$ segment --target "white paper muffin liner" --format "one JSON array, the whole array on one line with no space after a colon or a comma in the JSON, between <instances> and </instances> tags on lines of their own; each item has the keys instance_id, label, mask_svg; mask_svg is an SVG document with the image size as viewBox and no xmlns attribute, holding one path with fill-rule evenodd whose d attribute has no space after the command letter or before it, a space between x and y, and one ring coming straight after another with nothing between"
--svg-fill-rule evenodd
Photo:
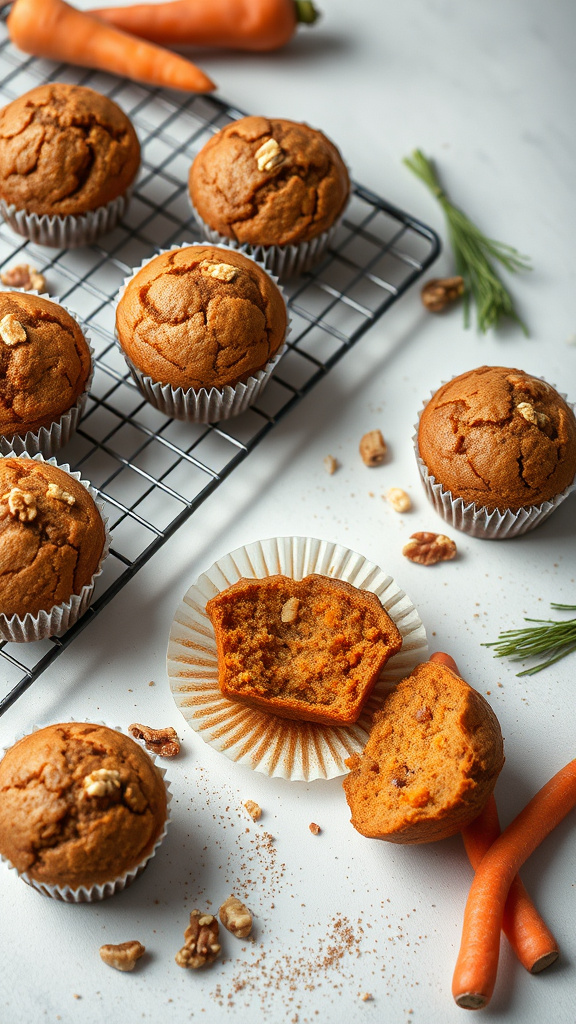
<instances>
[{"instance_id":1,"label":"white paper muffin liner","mask_svg":"<svg viewBox=\"0 0 576 1024\"><path fill-rule=\"evenodd\" d=\"M167 671L175 703L190 726L210 745L233 761L271 777L305 781L334 778L347 773L346 758L363 750L368 737L372 717L389 685L409 674L418 663L426 659L428 647L424 627L410 599L384 571L361 555L338 544L313 538L285 537L258 541L237 549L217 560L188 590L178 608L171 627L167 653ZM359 588L375 593L403 636L403 647L386 665L356 724L339 727L288 720L224 698L219 690L216 643L213 628L206 612L207 601L242 578L262 578L279 573L298 580L314 572L346 581Z\"/></svg>"},{"instance_id":2,"label":"white paper muffin liner","mask_svg":"<svg viewBox=\"0 0 576 1024\"><path fill-rule=\"evenodd\" d=\"M286 343L290 330L290 320L287 304L277 279L261 261L247 253L242 253L266 271L279 290L285 303L287 312L287 323L284 342L264 368L248 378L246 382L226 386L221 389L216 388L184 389L161 383L139 370L128 357L117 339L120 350L140 391L153 406L166 415L183 421L204 423L228 419L245 411L256 399L269 381L273 371L286 349ZM153 256L145 259L133 273L124 280L117 297L117 302L121 299L129 283L146 265L159 256L172 251L206 244L195 242L172 246L168 249L163 249ZM230 249L224 245L216 245L217 248Z\"/></svg>"},{"instance_id":3,"label":"white paper muffin liner","mask_svg":"<svg viewBox=\"0 0 576 1024\"><path fill-rule=\"evenodd\" d=\"M128 206L131 190L127 190L123 195L96 209L77 216L39 215L18 209L15 204L8 204L4 199L0 200L0 213L13 230L36 243L57 248L74 248L93 243L98 237L111 231L122 217Z\"/></svg>"},{"instance_id":4,"label":"white paper muffin liner","mask_svg":"<svg viewBox=\"0 0 576 1024\"><path fill-rule=\"evenodd\" d=\"M87 480L82 479L80 472L73 472L68 464L59 463L53 458L45 460L41 454L31 456L26 452L16 456L23 459L29 458L56 466L81 483L88 491L94 500L103 521L105 533L104 545L98 566L89 583L84 586L78 595L74 594L65 602L55 605L48 611L42 610L35 615L28 613L23 617L16 615L10 617L0 612L0 639L17 643L38 641L53 636L60 636L82 616L89 607L97 578L101 575L103 564L110 548L111 535L107 527L107 519L103 514L103 504L97 500L97 492ZM9 451L8 456L18 454Z\"/></svg>"},{"instance_id":5,"label":"white paper muffin liner","mask_svg":"<svg viewBox=\"0 0 576 1024\"><path fill-rule=\"evenodd\" d=\"M576 479L561 493L537 505L523 507L518 510L490 510L474 502L466 503L462 498L453 496L451 492L443 487L429 471L419 452L418 437L420 418L428 402L426 401L419 413L413 439L416 458L422 481L427 497L438 513L447 523L459 530L477 538L499 540L512 538L530 531L546 520L551 514L576 488ZM558 392L563 399L567 402L566 394ZM574 411L573 403L568 403ZM431 397L437 392L433 390Z\"/></svg>"},{"instance_id":6,"label":"white paper muffin liner","mask_svg":"<svg viewBox=\"0 0 576 1024\"><path fill-rule=\"evenodd\" d=\"M46 293L32 293L62 307L78 325L87 343L90 353L91 365L84 391L73 406L47 427L41 426L38 431L27 431L24 435L16 434L9 437L0 436L0 455L15 454L19 456L25 453L32 456L40 453L45 459L49 459L67 443L76 430L85 407L94 372L94 353L89 332L74 312L60 302L59 298L51 296Z\"/></svg>"},{"instance_id":7,"label":"white paper muffin liner","mask_svg":"<svg viewBox=\"0 0 576 1024\"><path fill-rule=\"evenodd\" d=\"M156 853L167 833L171 813L170 806L172 795L166 769L158 764L156 755L146 751L166 787L167 806L166 819L162 829L151 851L134 867L117 877L105 883L89 886L80 886L74 889L69 886L50 885L31 878L27 873L19 871L4 855L0 854L0 862L4 863L8 869L14 871L21 880L41 894L60 901L70 903L88 903L101 901L125 889L139 876ZM35 724L27 733L23 732L14 737L9 744L0 746L0 760L18 740L49 725L58 723ZM108 726L105 722L90 722L82 720L88 724ZM122 727L114 726L114 730L126 735ZM68 721L78 721L73 718Z\"/></svg>"},{"instance_id":8,"label":"white paper muffin liner","mask_svg":"<svg viewBox=\"0 0 576 1024\"><path fill-rule=\"evenodd\" d=\"M281 246L259 245L241 242L235 239L221 234L206 223L191 202L193 214L206 239L215 244L221 244L250 256L263 263L267 270L282 280L304 273L321 260L328 248L343 218L345 210L329 229L306 242Z\"/></svg>"}]
</instances>

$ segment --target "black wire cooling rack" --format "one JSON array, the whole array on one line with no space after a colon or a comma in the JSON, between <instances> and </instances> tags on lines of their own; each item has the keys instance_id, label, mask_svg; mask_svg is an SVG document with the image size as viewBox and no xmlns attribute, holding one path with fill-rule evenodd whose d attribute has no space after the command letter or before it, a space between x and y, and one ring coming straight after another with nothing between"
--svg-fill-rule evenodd
<instances>
[{"instance_id":1,"label":"black wire cooling rack","mask_svg":"<svg viewBox=\"0 0 576 1024\"><path fill-rule=\"evenodd\" d=\"M185 424L163 416L142 399L113 340L115 296L125 276L160 248L201 238L187 202L187 174L194 155L213 133L243 113L213 97L183 97L102 74L27 58L11 46L4 23L0 23L0 101L2 105L45 81L65 81L89 86L117 101L134 122L142 144L143 164L126 219L99 244L73 251L47 249L24 240L5 224L0 225L0 269L26 261L44 274L49 292L77 314L88 327L95 352L95 373L86 411L75 436L57 457L92 482L103 502L113 534L112 546L88 613L62 637L31 644L1 643L0 715L5 711L270 431L428 267L440 252L439 240L432 230L356 183L348 210L327 257L311 272L285 286L292 324L288 348L265 391L245 414L229 421L204 425Z\"/></svg>"}]
</instances>

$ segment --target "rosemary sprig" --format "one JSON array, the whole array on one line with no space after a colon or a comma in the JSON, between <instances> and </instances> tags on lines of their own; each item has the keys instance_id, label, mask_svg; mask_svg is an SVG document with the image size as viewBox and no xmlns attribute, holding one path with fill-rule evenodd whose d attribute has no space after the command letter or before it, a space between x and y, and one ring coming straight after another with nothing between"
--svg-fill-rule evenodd
<instances>
[{"instance_id":1,"label":"rosemary sprig","mask_svg":"<svg viewBox=\"0 0 576 1024\"><path fill-rule=\"evenodd\" d=\"M546 668L576 650L576 618L565 620L544 620L525 617L524 621L539 624L521 629L504 631L499 636L497 641L481 644L495 649L495 657L509 657L513 662L535 657L544 657L545 659L534 666L516 674L519 676L532 675ZM552 603L551 608L559 610L576 611L576 605Z\"/></svg>"},{"instance_id":2,"label":"rosemary sprig","mask_svg":"<svg viewBox=\"0 0 576 1024\"><path fill-rule=\"evenodd\" d=\"M453 252L456 272L464 279L464 324L467 328L470 323L470 298L475 301L478 327L484 333L492 327L497 327L501 318L508 317L517 322L527 336L528 329L515 311L513 300L496 271L494 260L511 273L531 269L529 258L520 254L516 249L488 237L457 207L453 205L441 186L432 162L419 150L415 150L411 156L404 159L404 163L416 176L420 178L438 200L445 214L449 236Z\"/></svg>"}]
</instances>

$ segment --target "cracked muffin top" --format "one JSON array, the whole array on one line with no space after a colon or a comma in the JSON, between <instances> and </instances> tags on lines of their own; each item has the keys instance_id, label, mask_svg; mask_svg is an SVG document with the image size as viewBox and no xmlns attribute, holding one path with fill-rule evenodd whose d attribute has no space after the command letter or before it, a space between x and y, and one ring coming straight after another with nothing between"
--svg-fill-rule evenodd
<instances>
[{"instance_id":1,"label":"cracked muffin top","mask_svg":"<svg viewBox=\"0 0 576 1024\"><path fill-rule=\"evenodd\" d=\"M241 243L281 246L306 242L329 229L344 210L348 199L350 184L347 170L336 147L321 132L301 123L285 120L251 116L231 123L211 138L197 155L190 170L189 184L192 201L202 219L214 230Z\"/></svg>"},{"instance_id":2,"label":"cracked muffin top","mask_svg":"<svg viewBox=\"0 0 576 1024\"><path fill-rule=\"evenodd\" d=\"M0 433L6 437L38 430L43 426L48 426L73 406L85 390L91 367L90 349L78 324L60 305L38 296L19 292L0 292Z\"/></svg>"},{"instance_id":3,"label":"cracked muffin top","mask_svg":"<svg viewBox=\"0 0 576 1024\"><path fill-rule=\"evenodd\" d=\"M33 615L66 601L90 582L98 566L104 546L105 534L102 517L88 490L78 481L57 466L31 459L0 458L0 613L10 617L15 614L22 618L29 612Z\"/></svg>"},{"instance_id":4,"label":"cracked muffin top","mask_svg":"<svg viewBox=\"0 0 576 1024\"><path fill-rule=\"evenodd\" d=\"M138 865L152 850L161 832L167 816L166 786L151 759L134 740L102 725L73 722L51 725L25 736L9 749L0 763L0 851L18 871L46 884L78 888L112 881Z\"/></svg>"},{"instance_id":5,"label":"cracked muffin top","mask_svg":"<svg viewBox=\"0 0 576 1024\"><path fill-rule=\"evenodd\" d=\"M143 267L130 281L118 304L116 320L118 339L127 356L136 367L154 380L183 390L234 385L261 370L283 344L287 322L286 309L283 297L271 277L250 258L228 249L211 246L193 245L159 255Z\"/></svg>"},{"instance_id":6,"label":"cracked muffin top","mask_svg":"<svg viewBox=\"0 0 576 1024\"><path fill-rule=\"evenodd\" d=\"M132 124L117 104L89 88L61 83L51 83L33 89L0 110L0 198L22 210L39 215L78 215L102 206L124 193L135 178L140 162L140 146Z\"/></svg>"},{"instance_id":7,"label":"cracked muffin top","mask_svg":"<svg viewBox=\"0 0 576 1024\"><path fill-rule=\"evenodd\" d=\"M433 396L421 415L418 434L419 453L429 471L444 488L467 503L473 502L490 510L518 509L539 504L561 493L574 479L576 472L576 419L572 410L555 389L545 382L520 370L512 368L483 366L460 375L442 386Z\"/></svg>"}]
</instances>

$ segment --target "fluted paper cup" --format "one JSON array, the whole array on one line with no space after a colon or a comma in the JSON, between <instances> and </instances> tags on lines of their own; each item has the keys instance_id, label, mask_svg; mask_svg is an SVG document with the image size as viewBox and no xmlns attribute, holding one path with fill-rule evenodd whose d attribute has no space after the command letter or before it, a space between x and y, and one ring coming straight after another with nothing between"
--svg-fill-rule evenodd
<instances>
[{"instance_id":1,"label":"fluted paper cup","mask_svg":"<svg viewBox=\"0 0 576 1024\"><path fill-rule=\"evenodd\" d=\"M30 458L56 466L81 483L91 495L102 518L105 534L104 546L97 568L88 584L83 587L79 594L74 594L66 601L33 615L29 613L22 617L15 615L10 617L0 612L0 639L13 642L31 642L54 636L61 636L82 616L89 607L97 578L101 575L104 561L110 549L111 537L107 527L107 519L103 514L103 504L97 500L97 492L87 480L82 479L80 473L72 471L69 465L59 463L53 458L45 460L41 454L30 456L26 453L19 454L8 451L7 456L13 455L23 459Z\"/></svg>"},{"instance_id":2,"label":"fluted paper cup","mask_svg":"<svg viewBox=\"0 0 576 1024\"><path fill-rule=\"evenodd\" d=\"M372 716L389 686L410 673L427 655L426 633L417 612L409 598L383 570L357 553L338 544L313 538L286 537L257 541L220 558L190 587L176 611L170 632L167 655L167 671L175 703L190 726L210 745L233 761L270 776L293 780L330 779L347 773L346 758L363 750L368 737ZM219 690L216 642L212 625L205 610L207 601L242 578L262 578L279 573L297 580L314 573L339 579L376 594L403 636L402 649L388 661L357 722L349 726L336 727L285 719L224 698Z\"/></svg>"},{"instance_id":3,"label":"fluted paper cup","mask_svg":"<svg viewBox=\"0 0 576 1024\"><path fill-rule=\"evenodd\" d=\"M156 853L166 835L170 818L170 806L172 795L166 769L158 765L156 755L146 751L166 787L167 810L164 825L152 849L137 865L111 880L101 884L77 887L50 885L32 878L25 872L20 872L4 855L0 854L0 860L24 882L41 894L60 901L70 903L88 903L101 901L128 887L142 872ZM12 745L29 733L20 733L8 744L0 748L0 761ZM35 732L53 723L45 723L41 725L34 725L29 732ZM122 728L114 725L114 730L124 735ZM91 724L107 726L105 722L96 722Z\"/></svg>"},{"instance_id":4,"label":"fluted paper cup","mask_svg":"<svg viewBox=\"0 0 576 1024\"><path fill-rule=\"evenodd\" d=\"M57 248L74 248L91 244L100 236L112 231L127 209L130 196L130 190L123 195L96 209L80 215L39 215L18 209L14 204L9 204L4 200L0 200L0 213L13 230L36 243Z\"/></svg>"}]
</instances>

